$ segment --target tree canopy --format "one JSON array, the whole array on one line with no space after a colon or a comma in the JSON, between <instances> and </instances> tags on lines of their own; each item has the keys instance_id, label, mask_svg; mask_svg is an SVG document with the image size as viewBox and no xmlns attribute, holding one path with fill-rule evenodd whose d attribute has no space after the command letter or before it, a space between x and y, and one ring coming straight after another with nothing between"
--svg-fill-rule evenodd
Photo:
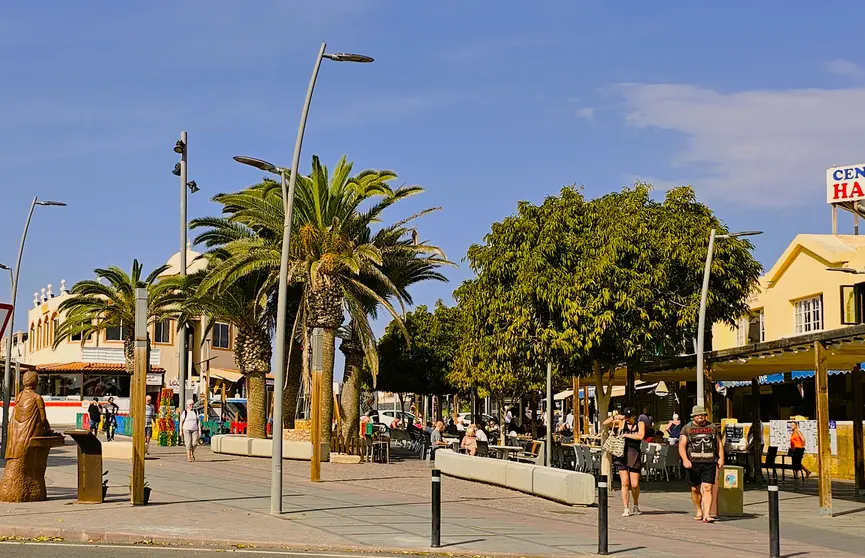
<instances>
[{"instance_id":1,"label":"tree canopy","mask_svg":"<svg viewBox=\"0 0 865 558\"><path fill-rule=\"evenodd\" d=\"M641 184L588 201L579 188L567 187L538 205L520 201L517 213L494 225L482 244L471 245L467 257L475 276L455 291L464 319L458 361L463 381L479 381L493 389L510 389L512 394L537 380L547 361L553 362L559 372L571 375L594 375L599 388L601 375L618 366L691 351L690 340L696 336L702 275L710 228L726 233L726 228L708 207L698 202L691 187L672 188L661 202L651 199L651 185ZM747 311L746 299L755 286L761 269L750 253L752 245L742 239L716 243L707 308L707 323L733 321Z\"/></svg>"},{"instance_id":2,"label":"tree canopy","mask_svg":"<svg viewBox=\"0 0 865 558\"><path fill-rule=\"evenodd\" d=\"M446 378L456 357L460 314L456 307L447 307L440 299L431 313L425 305L418 306L415 311L406 314L403 323L411 341L406 340L404 333L396 322L391 321L379 342L379 369L378 388L394 392L408 392L432 395L440 395L453 391Z\"/></svg>"}]
</instances>

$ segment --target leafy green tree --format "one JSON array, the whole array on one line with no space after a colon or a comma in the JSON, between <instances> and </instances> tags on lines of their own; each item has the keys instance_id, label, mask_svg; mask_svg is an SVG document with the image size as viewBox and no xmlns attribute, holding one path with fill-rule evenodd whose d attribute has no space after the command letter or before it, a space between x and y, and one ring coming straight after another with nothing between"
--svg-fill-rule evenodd
<instances>
[{"instance_id":1,"label":"leafy green tree","mask_svg":"<svg viewBox=\"0 0 865 558\"><path fill-rule=\"evenodd\" d=\"M70 291L71 296L60 304L59 311L65 317L56 332L53 344L56 349L62 341L81 334L82 344L92 335L97 335L110 328L121 328L126 370L131 375L133 371L135 306L135 289L147 288L148 324L177 317L182 296L172 281L166 280L160 281L158 277L168 269L167 264L155 269L148 275L142 278L143 266L134 259L130 274L115 266L94 270L98 280L84 280L75 284ZM101 284L103 279L108 284Z\"/></svg>"},{"instance_id":2,"label":"leafy green tree","mask_svg":"<svg viewBox=\"0 0 865 558\"><path fill-rule=\"evenodd\" d=\"M702 271L710 229L727 230L709 208L698 202L691 187L673 188L661 202L650 199L651 186L639 182L633 187L588 201L576 187L563 188L560 195L547 198L540 206L521 201L516 214L495 225L483 244L470 247L468 258L477 277L458 291L458 298L468 314L474 313L474 328L468 331L463 358L480 369L515 374L528 365L532 370L548 359L568 373L594 376L598 411L603 415L607 411L612 372L619 366L682 353L696 334ZM747 310L746 299L754 287L761 268L750 253L752 246L746 241L736 240L716 245L706 321L732 321Z\"/></svg>"}]
</instances>

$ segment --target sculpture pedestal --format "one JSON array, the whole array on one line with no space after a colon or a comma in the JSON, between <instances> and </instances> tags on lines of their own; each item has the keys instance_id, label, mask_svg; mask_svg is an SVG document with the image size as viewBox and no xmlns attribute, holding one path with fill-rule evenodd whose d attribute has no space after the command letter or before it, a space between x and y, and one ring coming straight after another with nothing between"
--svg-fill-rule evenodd
<instances>
[{"instance_id":1,"label":"sculpture pedestal","mask_svg":"<svg viewBox=\"0 0 865 558\"><path fill-rule=\"evenodd\" d=\"M64 435L58 435L33 437L23 458L7 459L3 479L0 483L0 502L30 502L43 501L47 499L45 480L45 474L50 448L64 445Z\"/></svg>"}]
</instances>

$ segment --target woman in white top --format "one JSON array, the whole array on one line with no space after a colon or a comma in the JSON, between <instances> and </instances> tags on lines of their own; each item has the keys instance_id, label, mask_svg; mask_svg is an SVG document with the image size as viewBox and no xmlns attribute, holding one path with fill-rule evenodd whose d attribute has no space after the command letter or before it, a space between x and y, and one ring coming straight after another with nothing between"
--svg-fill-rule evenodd
<instances>
[{"instance_id":1,"label":"woman in white top","mask_svg":"<svg viewBox=\"0 0 865 558\"><path fill-rule=\"evenodd\" d=\"M194 453L199 439L201 430L200 425L200 421L197 413L193 409L194 401L190 399L186 401L186 409L181 413L180 420L180 431L186 446L188 461L190 462L195 461Z\"/></svg>"}]
</instances>

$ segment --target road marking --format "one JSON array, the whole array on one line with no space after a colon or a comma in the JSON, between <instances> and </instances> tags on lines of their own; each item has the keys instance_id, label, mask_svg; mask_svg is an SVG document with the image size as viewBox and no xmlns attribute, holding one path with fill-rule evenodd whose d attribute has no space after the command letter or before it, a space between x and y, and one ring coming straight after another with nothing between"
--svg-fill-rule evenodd
<instances>
[{"instance_id":1,"label":"road marking","mask_svg":"<svg viewBox=\"0 0 865 558\"><path fill-rule=\"evenodd\" d=\"M20 545L80 548L87 547L94 547L110 549L146 549L176 551L190 551L224 553L228 552L279 555L299 555L322 558L344 558L356 555L350 553L342 554L309 552L301 548L294 550L269 550L265 549L225 547L221 548L164 546L160 544L134 544L124 545L92 542L94 543L72 543L32 541L23 540L21 541L0 541L0 545ZM364 557L375 558L386 558L391 555L381 554L383 555L362 553Z\"/></svg>"}]
</instances>

